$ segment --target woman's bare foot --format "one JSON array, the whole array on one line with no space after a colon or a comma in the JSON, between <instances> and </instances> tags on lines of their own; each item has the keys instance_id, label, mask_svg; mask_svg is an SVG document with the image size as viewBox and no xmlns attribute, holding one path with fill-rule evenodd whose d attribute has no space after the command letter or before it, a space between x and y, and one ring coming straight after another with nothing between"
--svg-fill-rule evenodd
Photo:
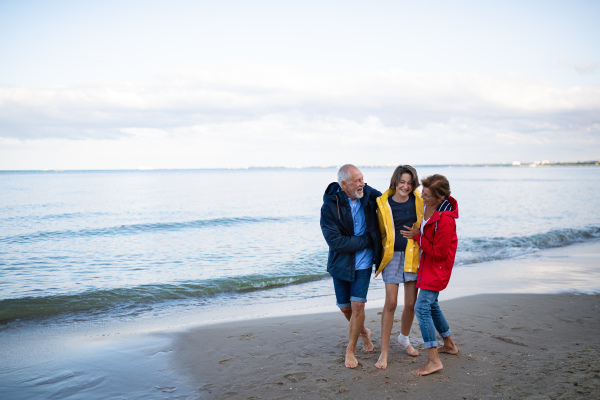
<instances>
[{"instance_id":1,"label":"woman's bare foot","mask_svg":"<svg viewBox=\"0 0 600 400\"><path fill-rule=\"evenodd\" d=\"M385 370L387 367L387 353L384 353L382 352L376 364L375 363L376 368Z\"/></svg>"},{"instance_id":2,"label":"woman's bare foot","mask_svg":"<svg viewBox=\"0 0 600 400\"><path fill-rule=\"evenodd\" d=\"M450 346L446 346L444 343L444 345L438 348L438 353L445 353L454 355L458 353L459 351L459 349L454 345Z\"/></svg>"},{"instance_id":3,"label":"woman's bare foot","mask_svg":"<svg viewBox=\"0 0 600 400\"><path fill-rule=\"evenodd\" d=\"M364 327L363 329L363 333L361 335L363 342L363 351L367 352L371 352L374 350L374 346L370 339L372 334L370 330L368 328Z\"/></svg>"},{"instance_id":4,"label":"woman's bare foot","mask_svg":"<svg viewBox=\"0 0 600 400\"><path fill-rule=\"evenodd\" d=\"M428 361L422 368L412 372L413 375L419 376L423 376L428 375L441 370L443 369L443 366L441 362L433 362L429 360Z\"/></svg>"},{"instance_id":5,"label":"woman's bare foot","mask_svg":"<svg viewBox=\"0 0 600 400\"><path fill-rule=\"evenodd\" d=\"M345 366L348 368L356 368L358 365L358 361L353 353L346 352L345 362Z\"/></svg>"}]
</instances>

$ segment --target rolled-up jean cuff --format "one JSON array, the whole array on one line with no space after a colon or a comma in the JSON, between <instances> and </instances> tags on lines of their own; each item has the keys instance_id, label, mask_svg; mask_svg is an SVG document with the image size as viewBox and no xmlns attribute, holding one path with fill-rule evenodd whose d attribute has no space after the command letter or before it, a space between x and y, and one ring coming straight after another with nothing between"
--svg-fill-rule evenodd
<instances>
[{"instance_id":1,"label":"rolled-up jean cuff","mask_svg":"<svg viewBox=\"0 0 600 400\"><path fill-rule=\"evenodd\" d=\"M352 303L353 302L357 302L366 303L368 299L359 297L353 296L352 295L350 299Z\"/></svg>"},{"instance_id":2,"label":"rolled-up jean cuff","mask_svg":"<svg viewBox=\"0 0 600 400\"><path fill-rule=\"evenodd\" d=\"M452 332L449 328L448 331L445 332L440 334L441 337L444 338L448 337L452 335Z\"/></svg>"},{"instance_id":3,"label":"rolled-up jean cuff","mask_svg":"<svg viewBox=\"0 0 600 400\"><path fill-rule=\"evenodd\" d=\"M438 344L437 339L436 341L430 342L425 342L424 345L425 348L431 348L438 347ZM451 330L449 328L449 330L445 332L440 334L441 337L444 338L451 336L452 334Z\"/></svg>"},{"instance_id":4,"label":"rolled-up jean cuff","mask_svg":"<svg viewBox=\"0 0 600 400\"><path fill-rule=\"evenodd\" d=\"M351 303L343 303L345 304L336 303L337 305L340 309L343 308L347 308L351 307Z\"/></svg>"}]
</instances>

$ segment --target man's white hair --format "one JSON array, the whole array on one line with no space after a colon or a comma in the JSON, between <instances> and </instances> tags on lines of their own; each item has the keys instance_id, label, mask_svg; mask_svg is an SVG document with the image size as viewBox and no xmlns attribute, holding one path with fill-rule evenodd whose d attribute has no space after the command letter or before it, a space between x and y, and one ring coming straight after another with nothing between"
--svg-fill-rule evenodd
<instances>
[{"instance_id":1,"label":"man's white hair","mask_svg":"<svg viewBox=\"0 0 600 400\"><path fill-rule=\"evenodd\" d=\"M351 168L355 168L358 169L358 168L351 164L345 164L338 170L337 179L338 177L338 182L341 186L342 181L346 182L348 183L352 176L351 171L350 173Z\"/></svg>"}]
</instances>

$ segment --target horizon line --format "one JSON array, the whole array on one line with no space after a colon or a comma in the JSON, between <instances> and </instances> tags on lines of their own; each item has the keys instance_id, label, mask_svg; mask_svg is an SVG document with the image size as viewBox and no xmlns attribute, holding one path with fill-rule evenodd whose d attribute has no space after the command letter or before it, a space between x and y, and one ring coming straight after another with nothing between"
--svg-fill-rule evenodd
<instances>
[{"instance_id":1,"label":"horizon line","mask_svg":"<svg viewBox=\"0 0 600 400\"><path fill-rule=\"evenodd\" d=\"M101 169L28 169L0 170L0 172L94 172L139 171L192 171L203 170L207 171L214 170L240 170L263 169L325 169L338 168L342 165L321 165L317 166L299 166L295 167L283 166L259 166L237 167L215 167L193 168L156 168L148 167L129 168ZM588 161L570 161L550 162L546 161L542 162L537 161L533 162L523 162L515 161L511 163L479 163L467 164L463 163L449 164L415 164L414 167L538 167L561 166L600 166L600 160L592 160ZM355 166L362 168L392 168L397 166L396 164L372 165L363 164Z\"/></svg>"}]
</instances>

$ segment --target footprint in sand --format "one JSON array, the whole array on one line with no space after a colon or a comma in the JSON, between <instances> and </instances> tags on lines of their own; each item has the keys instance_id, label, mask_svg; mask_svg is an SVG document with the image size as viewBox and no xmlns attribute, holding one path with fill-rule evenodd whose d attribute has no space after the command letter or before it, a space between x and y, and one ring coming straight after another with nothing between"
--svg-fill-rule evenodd
<instances>
[{"instance_id":1,"label":"footprint in sand","mask_svg":"<svg viewBox=\"0 0 600 400\"><path fill-rule=\"evenodd\" d=\"M297 373L292 373L284 375L284 377L292 382L298 382L302 380L306 379L308 373L306 372L301 372Z\"/></svg>"},{"instance_id":2,"label":"footprint in sand","mask_svg":"<svg viewBox=\"0 0 600 400\"><path fill-rule=\"evenodd\" d=\"M490 372L488 371L481 370L477 370L470 373L475 376L481 376L486 375Z\"/></svg>"},{"instance_id":3,"label":"footprint in sand","mask_svg":"<svg viewBox=\"0 0 600 400\"><path fill-rule=\"evenodd\" d=\"M520 346L528 347L526 344L518 342L512 339L501 336L491 335L489 336L497 340L507 343Z\"/></svg>"}]
</instances>

